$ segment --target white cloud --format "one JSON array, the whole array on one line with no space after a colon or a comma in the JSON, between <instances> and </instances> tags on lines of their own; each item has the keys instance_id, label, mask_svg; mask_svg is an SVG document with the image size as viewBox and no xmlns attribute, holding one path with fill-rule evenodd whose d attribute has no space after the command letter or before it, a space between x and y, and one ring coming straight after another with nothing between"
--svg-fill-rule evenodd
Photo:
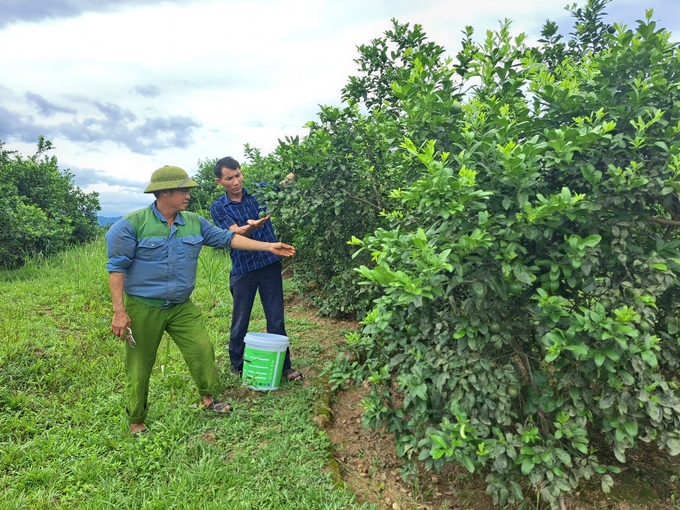
<instances>
[{"instance_id":1,"label":"white cloud","mask_svg":"<svg viewBox=\"0 0 680 510\"><path fill-rule=\"evenodd\" d=\"M89 169L97 175L111 176L107 184L82 178L88 189L100 191L104 215L117 215L147 202L148 197L112 185L116 180L146 182L154 169L166 164L176 164L193 173L200 159L230 155L243 160L243 146L247 143L267 153L274 149L279 138L305 134L304 122L315 119L319 104L340 104L340 92L349 75L356 74L357 45L366 44L392 27L389 19L422 24L429 39L445 47L450 55L456 55L464 25L472 25L480 39L487 29L497 29L499 20L511 18L514 33L524 31L535 37L547 17L554 20L567 30L572 26L564 5L570 2L535 0L480 0L474 3L457 0L255 0L228 1L220 0L122 2L103 0L83 2L45 0L42 11L13 12L13 24L0 26L0 48L11 48L0 56L0 112L0 139L26 155L33 154L38 134L49 135L56 148L55 154L63 167ZM637 0L615 0L607 9L614 21L624 18L630 26L645 13ZM647 5L655 7L655 19L662 19L672 29L680 15L675 0L647 0ZM5 140L3 125L15 136ZM49 13L68 17L45 18Z\"/></svg>"}]
</instances>

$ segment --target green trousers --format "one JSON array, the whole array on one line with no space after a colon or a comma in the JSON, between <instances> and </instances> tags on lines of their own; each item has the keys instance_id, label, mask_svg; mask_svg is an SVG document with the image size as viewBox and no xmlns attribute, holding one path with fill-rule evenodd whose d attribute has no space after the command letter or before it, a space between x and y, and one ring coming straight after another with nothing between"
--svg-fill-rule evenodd
<instances>
[{"instance_id":1,"label":"green trousers","mask_svg":"<svg viewBox=\"0 0 680 510\"><path fill-rule=\"evenodd\" d=\"M145 420L148 410L148 395L150 376L164 331L167 331L181 352L201 395L217 396L222 390L216 365L213 346L211 342L201 313L191 300L163 309L148 305L126 295L125 300L126 310L131 319L131 329L136 342L136 347L132 348L126 343L125 370L125 382L127 402L126 408L129 423L141 423Z\"/></svg>"}]
</instances>

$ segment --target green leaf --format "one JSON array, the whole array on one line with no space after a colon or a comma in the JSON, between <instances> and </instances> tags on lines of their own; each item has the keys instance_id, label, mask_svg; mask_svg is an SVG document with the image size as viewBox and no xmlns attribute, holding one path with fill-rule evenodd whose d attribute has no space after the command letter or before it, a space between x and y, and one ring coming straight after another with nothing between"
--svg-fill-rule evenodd
<instances>
[{"instance_id":1,"label":"green leaf","mask_svg":"<svg viewBox=\"0 0 680 510\"><path fill-rule=\"evenodd\" d=\"M648 401L646 406L647 408L647 412L651 419L657 422L661 419L662 415L662 413L661 408L650 401Z\"/></svg>"},{"instance_id":2,"label":"green leaf","mask_svg":"<svg viewBox=\"0 0 680 510\"><path fill-rule=\"evenodd\" d=\"M534 467L534 462L533 464L532 460L527 458L523 460L521 467L521 471L522 475L526 476L530 474Z\"/></svg>"},{"instance_id":3,"label":"green leaf","mask_svg":"<svg viewBox=\"0 0 680 510\"><path fill-rule=\"evenodd\" d=\"M510 481L510 485L514 493L516 501L523 501L524 497L521 486L517 482L513 481Z\"/></svg>"},{"instance_id":4,"label":"green leaf","mask_svg":"<svg viewBox=\"0 0 680 510\"><path fill-rule=\"evenodd\" d=\"M580 399L581 395L580 389L576 386L572 385L569 388L569 394L571 398L575 401L577 401Z\"/></svg>"},{"instance_id":5,"label":"green leaf","mask_svg":"<svg viewBox=\"0 0 680 510\"><path fill-rule=\"evenodd\" d=\"M429 455L431 455L433 459L438 459L442 457L446 452L446 449L436 448L430 451ZM421 460L425 460L423 459L418 459Z\"/></svg>"},{"instance_id":6,"label":"green leaf","mask_svg":"<svg viewBox=\"0 0 680 510\"><path fill-rule=\"evenodd\" d=\"M462 454L460 458L460 462L470 473L474 473L475 469L474 463L472 461L470 457L470 456Z\"/></svg>"},{"instance_id":7,"label":"green leaf","mask_svg":"<svg viewBox=\"0 0 680 510\"><path fill-rule=\"evenodd\" d=\"M597 235L592 235L583 239L583 244L588 247L593 247L597 246L600 242L601 240L601 236Z\"/></svg>"},{"instance_id":8,"label":"green leaf","mask_svg":"<svg viewBox=\"0 0 680 510\"><path fill-rule=\"evenodd\" d=\"M625 452L623 448L621 448L618 444L614 444L613 448L613 452L616 458L619 462L624 463L626 462Z\"/></svg>"},{"instance_id":9,"label":"green leaf","mask_svg":"<svg viewBox=\"0 0 680 510\"><path fill-rule=\"evenodd\" d=\"M604 355L610 359L615 362L618 362L620 358L619 354L615 351L611 349L605 349L602 351Z\"/></svg>"},{"instance_id":10,"label":"green leaf","mask_svg":"<svg viewBox=\"0 0 680 510\"><path fill-rule=\"evenodd\" d=\"M635 383L635 379L634 378L631 374L626 371L622 370L621 369L618 373L618 374L621 378L624 384L631 386Z\"/></svg>"},{"instance_id":11,"label":"green leaf","mask_svg":"<svg viewBox=\"0 0 680 510\"><path fill-rule=\"evenodd\" d=\"M666 153L670 152L670 150L668 146L665 142L661 141L656 141L654 144L654 145L663 149Z\"/></svg>"},{"instance_id":12,"label":"green leaf","mask_svg":"<svg viewBox=\"0 0 680 510\"><path fill-rule=\"evenodd\" d=\"M564 347L565 349L571 351L580 356L584 356L588 354L588 349L586 346L582 345L568 345Z\"/></svg>"},{"instance_id":13,"label":"green leaf","mask_svg":"<svg viewBox=\"0 0 680 510\"><path fill-rule=\"evenodd\" d=\"M532 284L532 278L523 266L515 265L513 268L513 272L517 280L523 283L528 284Z\"/></svg>"},{"instance_id":14,"label":"green leaf","mask_svg":"<svg viewBox=\"0 0 680 510\"><path fill-rule=\"evenodd\" d=\"M419 398L423 400L427 400L427 388L428 390L427 384L423 383L421 383L412 390L414 394L418 396Z\"/></svg>"},{"instance_id":15,"label":"green leaf","mask_svg":"<svg viewBox=\"0 0 680 510\"><path fill-rule=\"evenodd\" d=\"M550 363L555 360L559 357L560 353L559 351L556 351L552 352L548 352L545 357L545 361L549 363Z\"/></svg>"},{"instance_id":16,"label":"green leaf","mask_svg":"<svg viewBox=\"0 0 680 510\"><path fill-rule=\"evenodd\" d=\"M593 356L594 361L597 367L601 367L604 362L606 357L603 353L599 352L595 352Z\"/></svg>"},{"instance_id":17,"label":"green leaf","mask_svg":"<svg viewBox=\"0 0 680 510\"><path fill-rule=\"evenodd\" d=\"M432 434L431 436L430 434L430 439L438 446L443 449L449 448L446 442L446 441L443 437L438 434Z\"/></svg>"},{"instance_id":18,"label":"green leaf","mask_svg":"<svg viewBox=\"0 0 680 510\"><path fill-rule=\"evenodd\" d=\"M563 478L559 478L557 479L556 479L555 483L562 491L567 492L571 490L571 487L567 481Z\"/></svg>"},{"instance_id":19,"label":"green leaf","mask_svg":"<svg viewBox=\"0 0 680 510\"><path fill-rule=\"evenodd\" d=\"M572 464L571 458L567 452L561 449L557 448L554 451L556 457L566 466L571 468Z\"/></svg>"},{"instance_id":20,"label":"green leaf","mask_svg":"<svg viewBox=\"0 0 680 510\"><path fill-rule=\"evenodd\" d=\"M600 399L599 404L599 408L602 409L607 409L613 405L617 397L618 396L614 393L609 393L611 394L606 395Z\"/></svg>"},{"instance_id":21,"label":"green leaf","mask_svg":"<svg viewBox=\"0 0 680 510\"><path fill-rule=\"evenodd\" d=\"M637 423L628 421L624 423L624 428L628 435L632 438L636 437L638 432L638 428Z\"/></svg>"},{"instance_id":22,"label":"green leaf","mask_svg":"<svg viewBox=\"0 0 680 510\"><path fill-rule=\"evenodd\" d=\"M585 455L589 454L588 453L588 450L586 445L582 443L576 443L572 442L572 446L578 450Z\"/></svg>"},{"instance_id":23,"label":"green leaf","mask_svg":"<svg viewBox=\"0 0 680 510\"><path fill-rule=\"evenodd\" d=\"M650 351L643 351L640 355L643 360L653 368L656 368L658 364L658 361L654 353Z\"/></svg>"},{"instance_id":24,"label":"green leaf","mask_svg":"<svg viewBox=\"0 0 680 510\"><path fill-rule=\"evenodd\" d=\"M680 438L678 437L672 437L672 438L667 439L666 444L669 449L669 454L672 456L677 456L680 452Z\"/></svg>"}]
</instances>

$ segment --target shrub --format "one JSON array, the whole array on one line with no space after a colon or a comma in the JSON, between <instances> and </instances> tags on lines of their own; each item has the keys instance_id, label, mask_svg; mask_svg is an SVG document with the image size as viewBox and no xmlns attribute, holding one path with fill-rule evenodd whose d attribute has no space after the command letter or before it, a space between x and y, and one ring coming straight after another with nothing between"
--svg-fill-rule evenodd
<instances>
[{"instance_id":1,"label":"shrub","mask_svg":"<svg viewBox=\"0 0 680 510\"><path fill-rule=\"evenodd\" d=\"M4 149L4 145L0 140L0 209L4 223L0 238L0 259L2 265L10 267L19 265L29 256L54 254L72 244L84 243L93 240L97 233L97 213L100 209L97 192L85 193L75 185L73 175L68 171L59 171L56 157L48 157L45 153L53 148L51 143L40 137L36 154L28 158Z\"/></svg>"},{"instance_id":2,"label":"shrub","mask_svg":"<svg viewBox=\"0 0 680 510\"><path fill-rule=\"evenodd\" d=\"M635 30L602 22L606 0L590 0L585 7L571 10L577 22L571 38L564 44L554 23L546 22L539 47L527 47L524 35L511 38L508 21L477 45L469 27L458 60L470 92L447 137L433 137L429 143L408 139L401 145L409 159L394 174L420 164L423 176L391 193L390 222L364 238L351 241L372 259L358 269L365 284L381 295L365 319L361 339L352 339L366 361L362 375L371 382L371 392L364 402L364 422L375 427L384 425L396 435L399 455L438 470L449 461L486 474L489 490L497 504L520 501L532 489L553 507L584 478L599 475L603 491L608 491L619 468L601 463L596 452L608 445L620 464L627 461L626 452L641 442L655 442L673 455L680 453L680 401L675 395L678 360L678 299L680 202L679 195L680 113L678 83L680 54L666 31L657 29L650 10ZM436 105L437 88L410 94L397 82L391 90L403 92L403 112L425 111L425 105ZM448 114L432 107L429 118ZM418 84L417 65L408 79Z\"/></svg>"}]
</instances>

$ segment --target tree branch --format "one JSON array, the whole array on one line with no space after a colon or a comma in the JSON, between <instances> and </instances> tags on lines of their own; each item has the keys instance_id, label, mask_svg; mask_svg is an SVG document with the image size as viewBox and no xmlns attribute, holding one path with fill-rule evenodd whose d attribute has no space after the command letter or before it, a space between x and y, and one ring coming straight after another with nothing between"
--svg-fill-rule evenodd
<instances>
[{"instance_id":1,"label":"tree branch","mask_svg":"<svg viewBox=\"0 0 680 510\"><path fill-rule=\"evenodd\" d=\"M362 202L368 205L378 211L381 211L382 209L381 207L377 205L372 203L369 201L359 197L348 195L347 198L351 200L354 200ZM680 225L680 222L677 223Z\"/></svg>"},{"instance_id":2,"label":"tree branch","mask_svg":"<svg viewBox=\"0 0 680 510\"><path fill-rule=\"evenodd\" d=\"M676 227L680 227L680 221L676 220L670 220L661 218L651 217L651 216L646 218L648 221L661 224L664 225Z\"/></svg>"},{"instance_id":3,"label":"tree branch","mask_svg":"<svg viewBox=\"0 0 680 510\"><path fill-rule=\"evenodd\" d=\"M517 354L530 380L531 384L538 393L540 393L540 389L534 380L530 361L528 356L514 339L510 343ZM539 407L537 411L541 432L546 436L550 434L550 429L544 412Z\"/></svg>"},{"instance_id":4,"label":"tree branch","mask_svg":"<svg viewBox=\"0 0 680 510\"><path fill-rule=\"evenodd\" d=\"M668 241L669 240L674 229L674 227L669 225L666 229L664 233L663 239L664 241Z\"/></svg>"},{"instance_id":5,"label":"tree branch","mask_svg":"<svg viewBox=\"0 0 680 510\"><path fill-rule=\"evenodd\" d=\"M352 200L359 201L366 204L374 209L378 211L382 211L383 208L365 199L351 195L346 195L346 199ZM319 186L325 193L329 193L324 187L321 183Z\"/></svg>"}]
</instances>

